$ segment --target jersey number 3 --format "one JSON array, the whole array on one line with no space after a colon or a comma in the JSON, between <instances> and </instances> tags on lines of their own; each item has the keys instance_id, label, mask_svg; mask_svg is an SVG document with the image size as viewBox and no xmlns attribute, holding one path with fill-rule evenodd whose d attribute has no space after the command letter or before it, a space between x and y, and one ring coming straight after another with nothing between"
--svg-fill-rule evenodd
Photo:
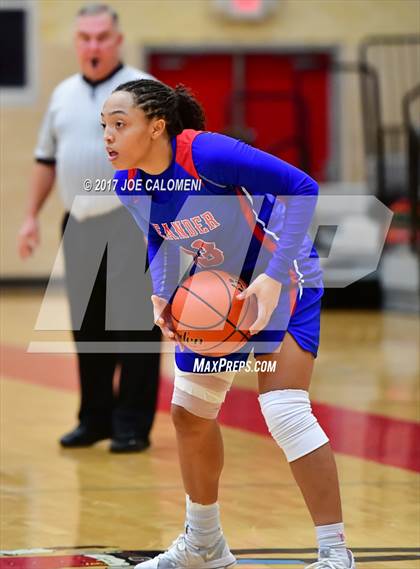
<instances>
[{"instance_id":1,"label":"jersey number 3","mask_svg":"<svg viewBox=\"0 0 420 569\"><path fill-rule=\"evenodd\" d=\"M216 247L214 242L207 242L200 239L197 239L191 243L191 247L195 251L182 247L181 247L183 251L194 258L195 263L202 267L210 267L222 264L224 260L224 255L223 251Z\"/></svg>"}]
</instances>

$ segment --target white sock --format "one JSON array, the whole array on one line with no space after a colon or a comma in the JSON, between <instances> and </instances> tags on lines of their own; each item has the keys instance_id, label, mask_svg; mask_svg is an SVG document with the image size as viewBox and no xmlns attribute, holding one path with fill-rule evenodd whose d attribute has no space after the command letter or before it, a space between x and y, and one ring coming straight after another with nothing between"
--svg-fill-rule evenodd
<instances>
[{"instance_id":1,"label":"white sock","mask_svg":"<svg viewBox=\"0 0 420 569\"><path fill-rule=\"evenodd\" d=\"M191 544L203 546L212 545L221 530L219 506L217 502L210 505L203 505L192 502L188 495L186 498L186 540L191 542Z\"/></svg>"},{"instance_id":2,"label":"white sock","mask_svg":"<svg viewBox=\"0 0 420 569\"><path fill-rule=\"evenodd\" d=\"M329 550L334 550L334 554L348 563L348 557L344 532L344 523L338 523L334 524L319 526L315 526L318 543L320 559L322 556L322 550L328 549Z\"/></svg>"}]
</instances>

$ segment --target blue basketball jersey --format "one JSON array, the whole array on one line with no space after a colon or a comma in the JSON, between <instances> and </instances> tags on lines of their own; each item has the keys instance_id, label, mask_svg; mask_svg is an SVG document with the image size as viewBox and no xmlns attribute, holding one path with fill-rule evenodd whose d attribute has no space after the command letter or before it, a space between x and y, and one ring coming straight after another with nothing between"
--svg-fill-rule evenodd
<instances>
[{"instance_id":1,"label":"blue basketball jersey","mask_svg":"<svg viewBox=\"0 0 420 569\"><path fill-rule=\"evenodd\" d=\"M317 183L303 172L282 160L235 139L215 133L196 131L187 129L171 140L173 153L171 163L165 171L155 176L138 169L115 172L116 193L129 210L148 239L148 261L155 294L170 301L179 282L180 268L180 250L191 259L190 272L209 269L219 269L241 277L248 283L262 271L283 284L283 295L300 299L305 288L322 288L322 276L317 254L307 233L315 208L318 191Z\"/></svg>"}]
</instances>

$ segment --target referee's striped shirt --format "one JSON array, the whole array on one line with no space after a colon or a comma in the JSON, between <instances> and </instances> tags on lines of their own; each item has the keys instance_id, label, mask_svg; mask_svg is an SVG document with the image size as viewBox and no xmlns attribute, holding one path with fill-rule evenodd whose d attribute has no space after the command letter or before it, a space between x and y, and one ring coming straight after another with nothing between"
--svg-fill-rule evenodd
<instances>
[{"instance_id":1,"label":"referee's striped shirt","mask_svg":"<svg viewBox=\"0 0 420 569\"><path fill-rule=\"evenodd\" d=\"M112 179L114 172L108 160L104 146L100 115L104 101L119 84L132 80L144 78L154 79L149 75L132 67L120 64L107 78L97 82L92 82L80 74L76 74L61 82L53 91L39 134L35 155L37 161L55 165L60 194L66 210L71 212L79 221L106 213L122 205L116 196L92 191L88 192L84 187L84 181L89 178L95 185L95 180Z\"/></svg>"}]
</instances>

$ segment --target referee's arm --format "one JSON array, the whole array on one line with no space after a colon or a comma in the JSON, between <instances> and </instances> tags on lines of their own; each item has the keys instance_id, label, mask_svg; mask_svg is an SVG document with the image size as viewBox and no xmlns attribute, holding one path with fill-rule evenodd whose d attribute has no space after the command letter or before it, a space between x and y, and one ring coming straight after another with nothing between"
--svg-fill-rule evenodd
<instances>
[{"instance_id":1,"label":"referee's arm","mask_svg":"<svg viewBox=\"0 0 420 569\"><path fill-rule=\"evenodd\" d=\"M55 163L48 163L41 161L37 161L33 167L30 179L28 198L26 211L24 221L18 233L18 249L20 257L24 259L31 255L40 242L40 235L38 219L39 212L51 191L54 185L56 173Z\"/></svg>"},{"instance_id":2,"label":"referee's arm","mask_svg":"<svg viewBox=\"0 0 420 569\"><path fill-rule=\"evenodd\" d=\"M40 242L40 232L39 228L38 217L43 205L51 191L54 185L56 174L55 158L56 152L56 141L53 123L53 114L52 110L54 93L42 123L38 138L38 142L35 154L36 161L31 172L27 202L24 220L18 234L18 250L20 257L24 259L31 255Z\"/></svg>"}]
</instances>

